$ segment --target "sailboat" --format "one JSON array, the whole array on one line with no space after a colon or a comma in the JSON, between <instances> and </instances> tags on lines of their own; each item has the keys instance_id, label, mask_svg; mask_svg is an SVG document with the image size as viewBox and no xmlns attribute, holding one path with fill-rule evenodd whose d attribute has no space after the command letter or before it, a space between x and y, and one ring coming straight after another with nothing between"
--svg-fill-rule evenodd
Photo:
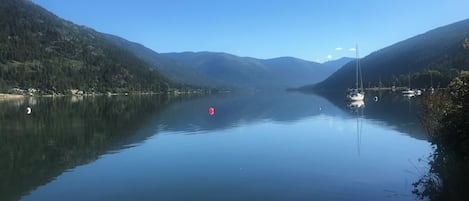
<instances>
[{"instance_id":1,"label":"sailboat","mask_svg":"<svg viewBox=\"0 0 469 201\"><path fill-rule=\"evenodd\" d=\"M408 77L409 86L408 88L402 91L402 92L404 95L405 96L413 96L415 95L415 91L411 89L410 78L410 73Z\"/></svg>"},{"instance_id":2,"label":"sailboat","mask_svg":"<svg viewBox=\"0 0 469 201\"><path fill-rule=\"evenodd\" d=\"M348 90L347 99L351 101L363 101L365 94L363 88L363 83L362 78L360 65L358 53L358 47L357 45L355 50L356 52L356 81L355 88L351 89ZM359 82L360 80L360 84Z\"/></svg>"}]
</instances>

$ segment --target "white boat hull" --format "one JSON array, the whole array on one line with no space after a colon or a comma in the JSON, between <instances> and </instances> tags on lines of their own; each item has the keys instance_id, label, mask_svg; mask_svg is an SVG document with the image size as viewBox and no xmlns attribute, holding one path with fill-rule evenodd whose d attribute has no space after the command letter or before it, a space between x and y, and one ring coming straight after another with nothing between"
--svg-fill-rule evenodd
<instances>
[{"instance_id":1,"label":"white boat hull","mask_svg":"<svg viewBox=\"0 0 469 201\"><path fill-rule=\"evenodd\" d=\"M347 98L352 101L363 101L364 99L364 94L362 93L354 93L347 95Z\"/></svg>"},{"instance_id":2,"label":"white boat hull","mask_svg":"<svg viewBox=\"0 0 469 201\"><path fill-rule=\"evenodd\" d=\"M401 92L404 94L415 94L415 91L413 90L405 90Z\"/></svg>"}]
</instances>

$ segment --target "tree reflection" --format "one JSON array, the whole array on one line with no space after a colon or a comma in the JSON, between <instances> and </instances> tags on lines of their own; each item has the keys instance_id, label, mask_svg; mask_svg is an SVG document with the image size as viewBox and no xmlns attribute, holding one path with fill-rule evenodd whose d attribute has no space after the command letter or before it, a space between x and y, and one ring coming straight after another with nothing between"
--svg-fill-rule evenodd
<instances>
[{"instance_id":1,"label":"tree reflection","mask_svg":"<svg viewBox=\"0 0 469 201\"><path fill-rule=\"evenodd\" d=\"M82 99L70 98L71 97L55 98L26 99L0 103L0 200L16 200L33 189L50 181L68 169L94 161L101 155L113 150L121 149L130 144L139 143L155 133L159 125L149 123L151 119L156 117L165 107L173 101L168 96L136 96L116 97L86 97ZM32 115L26 115L24 110L28 105L34 109ZM152 127L144 132L138 132L145 127Z\"/></svg>"}]
</instances>

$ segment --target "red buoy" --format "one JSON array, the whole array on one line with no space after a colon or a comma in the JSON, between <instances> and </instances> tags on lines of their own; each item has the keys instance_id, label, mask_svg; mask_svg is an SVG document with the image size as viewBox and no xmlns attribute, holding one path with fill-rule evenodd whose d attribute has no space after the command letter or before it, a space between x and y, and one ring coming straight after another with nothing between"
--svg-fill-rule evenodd
<instances>
[{"instance_id":1,"label":"red buoy","mask_svg":"<svg viewBox=\"0 0 469 201\"><path fill-rule=\"evenodd\" d=\"M208 114L211 116L215 115L214 114L214 109L215 108L211 107L208 109Z\"/></svg>"}]
</instances>

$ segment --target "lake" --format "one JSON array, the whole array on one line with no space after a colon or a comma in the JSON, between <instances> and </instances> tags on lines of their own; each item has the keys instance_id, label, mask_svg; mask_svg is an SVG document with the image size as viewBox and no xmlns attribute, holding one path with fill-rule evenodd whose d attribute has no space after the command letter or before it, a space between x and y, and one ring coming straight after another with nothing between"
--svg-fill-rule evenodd
<instances>
[{"instance_id":1,"label":"lake","mask_svg":"<svg viewBox=\"0 0 469 201\"><path fill-rule=\"evenodd\" d=\"M341 96L323 96L293 92L225 94L205 96L179 97L155 96L74 97L29 99L0 102L0 200L182 200L371 200L415 200L412 184L428 171L427 157L432 153L432 148L419 124L417 98L406 98L397 93L385 92L378 94L369 93L363 108L350 108ZM29 116L25 111L27 105L33 109ZM214 107L214 115L209 115L208 107Z\"/></svg>"}]
</instances>

